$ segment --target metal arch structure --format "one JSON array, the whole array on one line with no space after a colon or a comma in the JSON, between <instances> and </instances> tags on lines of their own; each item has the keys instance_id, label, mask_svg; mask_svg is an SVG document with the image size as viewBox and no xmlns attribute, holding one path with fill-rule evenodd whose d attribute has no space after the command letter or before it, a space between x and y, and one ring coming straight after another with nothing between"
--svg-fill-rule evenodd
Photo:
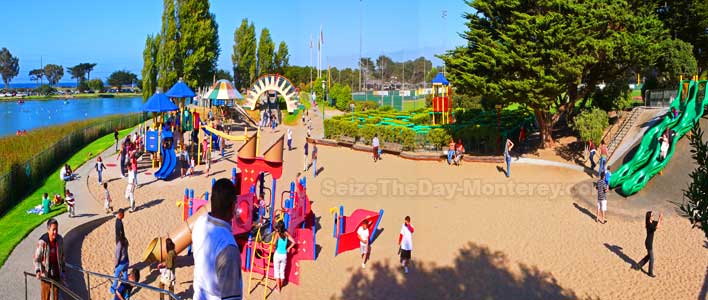
<instances>
[{"instance_id":1,"label":"metal arch structure","mask_svg":"<svg viewBox=\"0 0 708 300\"><path fill-rule=\"evenodd\" d=\"M288 113L294 112L298 106L297 100L293 98L297 95L296 89L290 80L283 76L278 74L266 74L259 77L247 92L246 100L243 107L252 110L254 110L259 99L263 93L270 91L275 91L285 98Z\"/></svg>"}]
</instances>

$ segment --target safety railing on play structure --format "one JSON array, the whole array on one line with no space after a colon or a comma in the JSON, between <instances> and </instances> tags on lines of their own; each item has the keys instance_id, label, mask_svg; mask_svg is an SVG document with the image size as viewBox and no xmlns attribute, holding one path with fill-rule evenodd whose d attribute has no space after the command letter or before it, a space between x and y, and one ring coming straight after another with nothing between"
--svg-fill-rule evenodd
<instances>
[{"instance_id":1,"label":"safety railing on play structure","mask_svg":"<svg viewBox=\"0 0 708 300\"><path fill-rule=\"evenodd\" d=\"M89 300L92 299L91 292L92 289L91 278L99 278L111 281L116 280L122 283L124 283L160 294L166 294L170 299L181 300L182 298L169 291L151 286L147 284L125 280L121 278L115 278L111 275L88 271L68 263L64 265L69 269L81 273L83 278L85 278L86 294ZM79 295L64 285L48 278L42 278L41 280L49 283L58 288L62 291L63 295L75 300L84 300ZM27 278L28 276L35 277L36 275L28 272L24 272L25 280L25 299L28 300L28 283ZM105 285L105 282L97 285ZM65 296L63 299L67 299Z\"/></svg>"}]
</instances>

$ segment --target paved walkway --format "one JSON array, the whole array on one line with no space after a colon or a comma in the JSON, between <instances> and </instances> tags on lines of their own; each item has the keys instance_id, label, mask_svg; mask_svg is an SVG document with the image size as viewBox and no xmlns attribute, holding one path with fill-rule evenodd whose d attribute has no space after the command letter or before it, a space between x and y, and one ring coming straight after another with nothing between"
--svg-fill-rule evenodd
<instances>
[{"instance_id":1,"label":"paved walkway","mask_svg":"<svg viewBox=\"0 0 708 300\"><path fill-rule=\"evenodd\" d=\"M64 236L65 253L70 253L76 246L80 247L80 243L74 243L81 240L80 231L69 232L81 225L107 221L113 219L112 215L106 216L101 205L98 200L94 199L88 189L88 184L97 184L89 181L89 174L94 167L95 159L91 159L74 171L80 178L66 183L66 187L76 196L76 217L70 219L66 213L56 216L59 224L59 234ZM46 225L41 225L36 228L21 242L14 249L0 270L0 294L2 299L25 299L24 290L25 282L22 272L34 273L33 256L37 241L46 231ZM27 284L28 288L28 299L40 299L39 282L29 277ZM115 150L112 146L100 155L104 158L115 154ZM79 265L80 262L67 260L67 262ZM61 191L47 191L51 193L58 193ZM27 215L28 219L34 215Z\"/></svg>"}]
</instances>

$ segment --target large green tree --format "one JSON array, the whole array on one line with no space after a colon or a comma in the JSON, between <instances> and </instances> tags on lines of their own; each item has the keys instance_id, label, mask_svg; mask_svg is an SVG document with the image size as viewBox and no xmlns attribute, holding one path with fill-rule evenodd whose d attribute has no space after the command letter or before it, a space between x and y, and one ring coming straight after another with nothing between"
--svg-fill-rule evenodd
<instances>
[{"instance_id":1,"label":"large green tree","mask_svg":"<svg viewBox=\"0 0 708 300\"><path fill-rule=\"evenodd\" d=\"M473 2L467 2L472 11L464 14L467 29L461 36L467 40L467 45L453 50L442 56L450 78L459 93L479 94L488 100L503 104L518 103L525 104L534 111L544 146L553 145L552 130L554 124L564 116L573 116L576 102L594 91L597 84L626 76L628 70L649 66L654 62L657 56L659 42L667 36L654 10L641 2L592 0L580 2L568 0L539 0L527 1L505 0L478 0Z\"/></svg>"},{"instance_id":2,"label":"large green tree","mask_svg":"<svg viewBox=\"0 0 708 300\"><path fill-rule=\"evenodd\" d=\"M0 51L0 77L1 75L6 89L9 89L9 84L19 73L19 59L11 54L11 53L8 49L3 47Z\"/></svg>"},{"instance_id":3,"label":"large green tree","mask_svg":"<svg viewBox=\"0 0 708 300\"><path fill-rule=\"evenodd\" d=\"M224 79L230 82L233 82L233 78L230 73L226 70L222 69L218 69L216 72L215 77L216 80L219 80Z\"/></svg>"},{"instance_id":4,"label":"large green tree","mask_svg":"<svg viewBox=\"0 0 708 300\"><path fill-rule=\"evenodd\" d=\"M123 85L129 85L137 81L137 75L129 71L126 70L114 71L108 78L107 81L109 85L119 87L117 88L121 89Z\"/></svg>"},{"instance_id":5,"label":"large green tree","mask_svg":"<svg viewBox=\"0 0 708 300\"><path fill-rule=\"evenodd\" d=\"M27 74L29 75L31 80L33 80L37 82L37 86L39 86L40 81L44 76L44 70L42 69L33 69Z\"/></svg>"},{"instance_id":6,"label":"large green tree","mask_svg":"<svg viewBox=\"0 0 708 300\"><path fill-rule=\"evenodd\" d=\"M166 92L171 86L177 82L181 72L180 68L182 59L178 46L178 39L179 39L177 19L174 0L164 0L163 3L162 25L160 33L160 43L157 49L157 56L155 61L158 77L156 85Z\"/></svg>"},{"instance_id":7,"label":"large green tree","mask_svg":"<svg viewBox=\"0 0 708 300\"><path fill-rule=\"evenodd\" d=\"M234 42L232 59L235 87L240 90L248 87L255 80L256 60L256 39L255 28L252 22L249 24L248 19L243 19L239 28L234 31Z\"/></svg>"},{"instance_id":8,"label":"large green tree","mask_svg":"<svg viewBox=\"0 0 708 300\"><path fill-rule=\"evenodd\" d=\"M267 28L263 28L260 35L258 42L258 46L257 53L258 53L257 60L258 76L265 74L272 73L275 71L274 61L274 57L275 45L273 41Z\"/></svg>"},{"instance_id":9,"label":"large green tree","mask_svg":"<svg viewBox=\"0 0 708 300\"><path fill-rule=\"evenodd\" d=\"M156 63L161 41L159 33L157 36L148 35L146 39L145 46L143 53L143 60L144 60L142 72L142 95L144 100L146 100L155 93L157 86L158 67Z\"/></svg>"},{"instance_id":10,"label":"large green tree","mask_svg":"<svg viewBox=\"0 0 708 300\"><path fill-rule=\"evenodd\" d=\"M215 16L209 12L209 0L178 0L178 23L179 39L178 48L180 52L180 56L183 60L182 64L183 70L182 76L184 80L189 86L194 88L206 86L211 84L216 70L216 64L220 51L218 36L218 26L215 20Z\"/></svg>"},{"instance_id":11,"label":"large green tree","mask_svg":"<svg viewBox=\"0 0 708 300\"><path fill-rule=\"evenodd\" d=\"M698 65L699 71L704 71L708 66L708 1L702 0L654 0L650 2L656 7L659 17L664 23L672 38L679 39L685 42L690 43L693 47L692 51Z\"/></svg>"},{"instance_id":12,"label":"large green tree","mask_svg":"<svg viewBox=\"0 0 708 300\"><path fill-rule=\"evenodd\" d=\"M282 75L285 74L285 70L289 64L289 56L290 58L289 51L287 45L284 41L281 41L278 46L278 48L275 54L274 58L275 72Z\"/></svg>"},{"instance_id":13,"label":"large green tree","mask_svg":"<svg viewBox=\"0 0 708 300\"><path fill-rule=\"evenodd\" d=\"M68 67L67 69L72 79L76 79L77 81L77 85L78 85L86 79L86 70L82 64L79 64L72 67Z\"/></svg>"},{"instance_id":14,"label":"large green tree","mask_svg":"<svg viewBox=\"0 0 708 300\"><path fill-rule=\"evenodd\" d=\"M62 66L60 65L50 64L48 64L44 66L44 74L48 81L50 86L52 85L56 85L63 76L64 74L64 70Z\"/></svg>"}]
</instances>

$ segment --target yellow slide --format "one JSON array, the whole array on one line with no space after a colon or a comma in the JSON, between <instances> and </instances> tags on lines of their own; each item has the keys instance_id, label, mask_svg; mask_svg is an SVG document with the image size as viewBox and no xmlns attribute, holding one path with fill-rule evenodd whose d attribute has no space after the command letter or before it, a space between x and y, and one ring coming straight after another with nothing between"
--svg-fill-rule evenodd
<instances>
[{"instance_id":1,"label":"yellow slide","mask_svg":"<svg viewBox=\"0 0 708 300\"><path fill-rule=\"evenodd\" d=\"M244 131L244 134L239 136L229 135L222 131L217 130L211 127L206 125L202 125L202 128L210 133L214 134L218 136L227 140L234 141L245 141L249 139L249 137L247 133L247 130Z\"/></svg>"}]
</instances>

